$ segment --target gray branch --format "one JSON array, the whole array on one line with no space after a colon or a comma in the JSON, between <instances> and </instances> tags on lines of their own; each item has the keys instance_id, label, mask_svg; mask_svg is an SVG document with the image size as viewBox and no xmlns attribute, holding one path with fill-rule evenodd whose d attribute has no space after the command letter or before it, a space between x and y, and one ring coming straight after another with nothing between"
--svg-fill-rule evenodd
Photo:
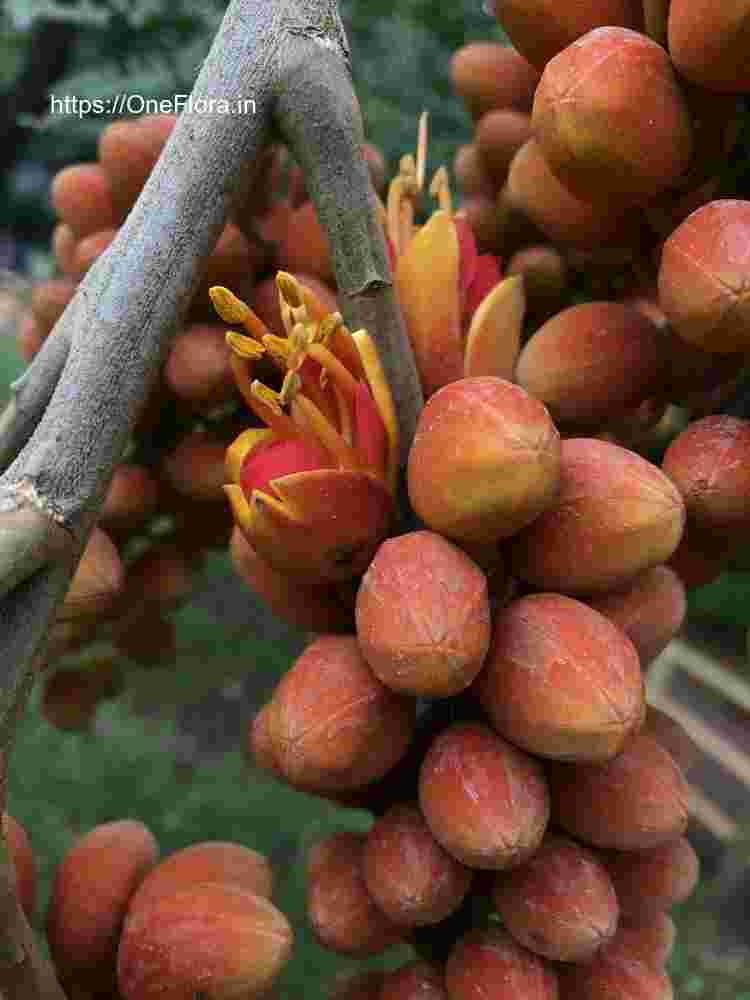
<instances>
[{"instance_id":1,"label":"gray branch","mask_svg":"<svg viewBox=\"0 0 750 1000\"><path fill-rule=\"evenodd\" d=\"M344 318L351 327L366 326L379 347L398 410L404 456L412 437L422 399L415 365L397 305L368 173L361 154L361 121L350 78L349 49L334 0L232 0L194 89L192 105L182 114L135 207L109 249L90 270L36 359L16 386L0 426L0 526L0 749L9 752L14 724L23 706L53 618L61 603L144 400L203 275L206 262L267 143L281 135L296 152L308 176L311 194L330 240ZM205 113L206 104L220 100L235 109L252 98L256 113Z\"/></svg>"}]
</instances>

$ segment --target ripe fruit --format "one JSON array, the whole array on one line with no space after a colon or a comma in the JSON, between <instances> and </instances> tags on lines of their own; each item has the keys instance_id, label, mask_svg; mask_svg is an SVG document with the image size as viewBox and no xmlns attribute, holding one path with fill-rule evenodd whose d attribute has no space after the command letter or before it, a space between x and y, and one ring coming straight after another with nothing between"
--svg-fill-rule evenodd
<instances>
[{"instance_id":1,"label":"ripe fruit","mask_svg":"<svg viewBox=\"0 0 750 1000\"><path fill-rule=\"evenodd\" d=\"M19 902L29 921L33 920L36 904L36 869L33 851L25 828L12 816L7 812L2 815L3 832L7 845L9 854L15 870L16 880L16 888Z\"/></svg>"},{"instance_id":2,"label":"ripe fruit","mask_svg":"<svg viewBox=\"0 0 750 1000\"><path fill-rule=\"evenodd\" d=\"M663 368L667 360L663 350L663 341L655 325L635 310L616 302L590 302L569 307L558 313L533 334L521 352L516 368L516 381L532 395L543 402L557 424L571 430L595 430L625 415L655 392L659 385Z\"/></svg>"},{"instance_id":3,"label":"ripe fruit","mask_svg":"<svg viewBox=\"0 0 750 1000\"><path fill-rule=\"evenodd\" d=\"M80 839L68 851L54 877L46 924L47 940L61 982L106 991L113 991L120 930L131 898L145 876L157 861L158 847L154 837L142 823L130 819L101 824Z\"/></svg>"},{"instance_id":4,"label":"ripe fruit","mask_svg":"<svg viewBox=\"0 0 750 1000\"><path fill-rule=\"evenodd\" d=\"M621 25L628 28L639 28L641 19L640 4L635 0L584 0L573 5L556 3L552 0L494 0L495 13L500 24L515 45L532 64L542 70L553 57L587 32L601 25Z\"/></svg>"},{"instance_id":5,"label":"ripe fruit","mask_svg":"<svg viewBox=\"0 0 750 1000\"><path fill-rule=\"evenodd\" d=\"M500 735L531 753L562 760L603 761L616 755L642 722L645 710L642 676L636 650L626 635L605 617L579 601L558 594L533 594L513 601L496 617L491 652L486 665L475 685L482 704Z\"/></svg>"},{"instance_id":6,"label":"ripe fruit","mask_svg":"<svg viewBox=\"0 0 750 1000\"><path fill-rule=\"evenodd\" d=\"M393 690L425 697L449 697L467 688L480 670L489 646L491 629L487 579L480 569L464 552L440 535L426 531L416 531L390 539L381 545L360 584L356 605L357 635L362 653L373 671L384 684Z\"/></svg>"},{"instance_id":7,"label":"ripe fruit","mask_svg":"<svg viewBox=\"0 0 750 1000\"><path fill-rule=\"evenodd\" d=\"M386 973L377 1000L448 1000L448 995L445 987L443 974L441 968L424 961L414 961Z\"/></svg>"},{"instance_id":8,"label":"ripe fruit","mask_svg":"<svg viewBox=\"0 0 750 1000\"><path fill-rule=\"evenodd\" d=\"M682 534L685 518L684 502L674 484L654 465L635 453L610 443L594 439L572 438L562 442L559 496L556 503L513 539L510 546L511 565L521 578L539 588L573 595L607 591L626 585L640 573L667 560L676 548Z\"/></svg>"},{"instance_id":9,"label":"ripe fruit","mask_svg":"<svg viewBox=\"0 0 750 1000\"><path fill-rule=\"evenodd\" d=\"M670 54L680 72L689 80L710 90L733 93L750 90L750 69L747 56L750 43L750 23L748 19L748 6L745 0L714 5L708 0L672 0L669 6L668 37Z\"/></svg>"},{"instance_id":10,"label":"ripe fruit","mask_svg":"<svg viewBox=\"0 0 750 1000\"><path fill-rule=\"evenodd\" d=\"M633 643L638 653L642 669L646 669L666 647L682 626L687 610L685 588L678 575L666 565L658 565L636 577L630 584L620 589L588 597L585 602L609 619L621 629Z\"/></svg>"},{"instance_id":11,"label":"ripe fruit","mask_svg":"<svg viewBox=\"0 0 750 1000\"><path fill-rule=\"evenodd\" d=\"M651 735L639 733L618 756L604 764L553 764L546 769L553 803L552 818L572 835L593 846L638 851L653 848L681 836L686 829L688 817L687 784L674 759Z\"/></svg>"},{"instance_id":12,"label":"ripe fruit","mask_svg":"<svg viewBox=\"0 0 750 1000\"><path fill-rule=\"evenodd\" d=\"M688 108L666 51L646 36L624 27L606 26L594 29L578 39L548 62L535 94L532 121L533 131L552 170L569 189L585 200L611 199L612 206L648 200L673 185L689 167L693 144Z\"/></svg>"},{"instance_id":13,"label":"ripe fruit","mask_svg":"<svg viewBox=\"0 0 750 1000\"><path fill-rule=\"evenodd\" d=\"M133 912L147 900L188 888L193 884L204 882L219 882L228 884L270 899L273 885L273 873L268 859L258 852L238 843L217 841L209 841L189 845L159 862L147 875L130 901L129 913Z\"/></svg>"},{"instance_id":14,"label":"ripe fruit","mask_svg":"<svg viewBox=\"0 0 750 1000\"><path fill-rule=\"evenodd\" d=\"M713 201L695 211L676 228L666 240L661 253L658 283L659 302L675 332L689 343L711 353L746 353L750 347L750 301L745 291L747 270L750 263L750 201L726 199Z\"/></svg>"},{"instance_id":15,"label":"ripe fruit","mask_svg":"<svg viewBox=\"0 0 750 1000\"><path fill-rule=\"evenodd\" d=\"M604 997L617 997L623 1000L672 1000L673 991L669 980L664 970L617 952L596 957L590 964L572 965L560 969L560 987L559 1000L600 1000Z\"/></svg>"},{"instance_id":16,"label":"ripe fruit","mask_svg":"<svg viewBox=\"0 0 750 1000\"><path fill-rule=\"evenodd\" d=\"M510 872L497 876L493 889L494 900L505 927L521 945L544 957L562 962L580 962L590 958L613 937L618 924L619 906L614 887L605 867L592 852L564 837L548 836L534 855L523 865Z\"/></svg>"},{"instance_id":17,"label":"ripe fruit","mask_svg":"<svg viewBox=\"0 0 750 1000\"><path fill-rule=\"evenodd\" d=\"M521 55L512 48L493 42L475 42L461 48L453 55L450 66L450 74L455 90L463 99L470 114L477 119L487 112L497 108L512 108L522 111L531 111L534 91L539 79L539 72Z\"/></svg>"},{"instance_id":18,"label":"ripe fruit","mask_svg":"<svg viewBox=\"0 0 750 1000\"><path fill-rule=\"evenodd\" d=\"M340 954L362 957L378 954L401 940L403 933L377 906L367 890L363 869L363 853L365 845L365 834L341 833L329 837L317 844L310 853L307 871L307 910L308 920L315 936L323 946Z\"/></svg>"},{"instance_id":19,"label":"ripe fruit","mask_svg":"<svg viewBox=\"0 0 750 1000\"><path fill-rule=\"evenodd\" d=\"M694 421L672 441L662 460L662 469L676 485L684 500L690 527L708 538L712 537L720 541L730 541L746 535L750 527L750 421L730 416L716 415Z\"/></svg>"},{"instance_id":20,"label":"ripe fruit","mask_svg":"<svg viewBox=\"0 0 750 1000\"><path fill-rule=\"evenodd\" d=\"M387 689L368 667L353 636L326 635L318 638L302 653L277 687L267 711L268 734L275 761L290 783L309 790L344 791L359 788L383 776L405 753L414 730L415 707L412 701Z\"/></svg>"},{"instance_id":21,"label":"ripe fruit","mask_svg":"<svg viewBox=\"0 0 750 1000\"><path fill-rule=\"evenodd\" d=\"M475 997L490 997L497 1000L557 1000L557 979L554 971L537 956L523 948L504 930L494 926L488 929L471 931L460 939L450 953L445 969L445 980L450 1000L471 1000Z\"/></svg>"},{"instance_id":22,"label":"ripe fruit","mask_svg":"<svg viewBox=\"0 0 750 1000\"><path fill-rule=\"evenodd\" d=\"M623 913L637 919L649 918L686 900L694 889L699 877L699 859L690 842L683 836L648 850L628 851L607 856L605 864L616 890Z\"/></svg>"},{"instance_id":23,"label":"ripe fruit","mask_svg":"<svg viewBox=\"0 0 750 1000\"><path fill-rule=\"evenodd\" d=\"M192 1000L198 993L210 1000L235 1000L238 996L259 997L268 990L290 956L293 936L291 927L281 912L266 898L228 884L203 882L178 891L153 896L127 915L118 950L117 983L124 1000Z\"/></svg>"},{"instance_id":24,"label":"ripe fruit","mask_svg":"<svg viewBox=\"0 0 750 1000\"><path fill-rule=\"evenodd\" d=\"M501 870L521 863L535 851L540 843L549 819L549 797L541 766L537 761L504 740L487 727L476 723L454 723L438 735L425 755L419 778L419 798L421 810L433 835L446 850L465 865L486 870Z\"/></svg>"},{"instance_id":25,"label":"ripe fruit","mask_svg":"<svg viewBox=\"0 0 750 1000\"><path fill-rule=\"evenodd\" d=\"M473 873L449 854L435 839L416 805L393 805L377 822L368 833L363 855L363 873L368 891L380 909L397 925L408 927L434 924L442 920L459 907L470 887Z\"/></svg>"},{"instance_id":26,"label":"ripe fruit","mask_svg":"<svg viewBox=\"0 0 750 1000\"><path fill-rule=\"evenodd\" d=\"M490 544L510 536L555 504L559 480L560 438L545 407L517 385L496 377L479 377L456 380L434 393L422 410L408 460L408 490L413 508L431 529L456 540Z\"/></svg>"}]
</instances>

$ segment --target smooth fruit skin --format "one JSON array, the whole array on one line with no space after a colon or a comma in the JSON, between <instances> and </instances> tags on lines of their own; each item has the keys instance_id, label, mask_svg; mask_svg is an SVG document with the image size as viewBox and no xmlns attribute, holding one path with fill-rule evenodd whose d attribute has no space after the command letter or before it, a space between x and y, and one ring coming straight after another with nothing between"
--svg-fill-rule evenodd
<instances>
[{"instance_id":1,"label":"smooth fruit skin","mask_svg":"<svg viewBox=\"0 0 750 1000\"><path fill-rule=\"evenodd\" d=\"M559 1000L599 1000L616 997L620 1000L672 1000L674 994L670 981L664 970L645 963L635 958L615 952L611 954L603 954L587 964L571 965L560 969L560 989Z\"/></svg>"},{"instance_id":2,"label":"smooth fruit skin","mask_svg":"<svg viewBox=\"0 0 750 1000\"><path fill-rule=\"evenodd\" d=\"M494 627L492 651L475 687L484 708L500 735L532 754L560 760L603 762L615 756L640 726L645 712L643 683L636 649L624 633L603 616L578 600L557 594L532 594L514 601L498 614Z\"/></svg>"},{"instance_id":3,"label":"smooth fruit skin","mask_svg":"<svg viewBox=\"0 0 750 1000\"><path fill-rule=\"evenodd\" d=\"M2 816L3 831L12 863L15 869L18 900L29 921L33 919L36 906L36 867L32 847L25 829L13 816L6 812Z\"/></svg>"},{"instance_id":4,"label":"smooth fruit skin","mask_svg":"<svg viewBox=\"0 0 750 1000\"><path fill-rule=\"evenodd\" d=\"M698 856L687 838L680 837L649 850L621 852L609 857L606 862L607 869L615 887L623 912L635 919L647 919L686 900L694 890L700 874L700 864Z\"/></svg>"},{"instance_id":5,"label":"smooth fruit skin","mask_svg":"<svg viewBox=\"0 0 750 1000\"><path fill-rule=\"evenodd\" d=\"M747 276L750 265L750 201L735 199L721 199L710 202L692 213L672 232L663 245L658 278L659 303L676 334L694 346L716 354L742 354L750 350L750 299Z\"/></svg>"},{"instance_id":6,"label":"smooth fruit skin","mask_svg":"<svg viewBox=\"0 0 750 1000\"><path fill-rule=\"evenodd\" d=\"M245 1000L262 996L272 984L290 956L293 938L292 929L283 914L265 898L226 884L206 882L175 892L151 898L129 915L123 928L118 953L118 986L124 1000L193 1000L198 993L209 1000Z\"/></svg>"},{"instance_id":7,"label":"smooth fruit skin","mask_svg":"<svg viewBox=\"0 0 750 1000\"><path fill-rule=\"evenodd\" d=\"M491 629L487 579L482 571L461 549L434 532L416 531L390 539L381 545L360 584L356 602L357 635L362 652L370 667L385 685L396 691L427 697L449 697L468 687L482 667L490 643Z\"/></svg>"},{"instance_id":8,"label":"smooth fruit skin","mask_svg":"<svg viewBox=\"0 0 750 1000\"><path fill-rule=\"evenodd\" d=\"M443 387L429 399L421 413L408 460L408 489L412 506L429 528L454 540L489 544L511 536L554 504L558 492L560 449L560 437L545 407L517 385L500 378L486 376L460 379Z\"/></svg>"}]
</instances>

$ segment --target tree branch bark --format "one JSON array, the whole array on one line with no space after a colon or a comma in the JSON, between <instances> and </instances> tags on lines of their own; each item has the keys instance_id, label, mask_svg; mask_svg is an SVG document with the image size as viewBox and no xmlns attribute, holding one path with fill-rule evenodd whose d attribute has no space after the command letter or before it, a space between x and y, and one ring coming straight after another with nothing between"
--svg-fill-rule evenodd
<instances>
[{"instance_id":1,"label":"tree branch bark","mask_svg":"<svg viewBox=\"0 0 750 1000\"><path fill-rule=\"evenodd\" d=\"M422 398L416 368L396 300L368 174L361 152L361 122L349 72L349 49L334 0L233 0L193 90L192 102L180 118L139 199L111 247L90 270L40 353L14 388L14 398L0 418L0 455L8 465L0 479L0 748L9 754L15 721L22 712L51 627L145 398L203 275L206 262L235 203L247 185L248 164L260 165L265 144L282 135L308 171L312 196L331 244L344 319L351 327L366 326L376 342L394 391L404 456L412 439ZM0 921L0 954L17 955L29 946L18 920ZM25 997L58 997L33 960ZM205 114L206 105L221 99L235 112ZM7 867L0 864L0 900L8 892ZM239 110L247 99L255 100L254 115Z\"/></svg>"}]
</instances>

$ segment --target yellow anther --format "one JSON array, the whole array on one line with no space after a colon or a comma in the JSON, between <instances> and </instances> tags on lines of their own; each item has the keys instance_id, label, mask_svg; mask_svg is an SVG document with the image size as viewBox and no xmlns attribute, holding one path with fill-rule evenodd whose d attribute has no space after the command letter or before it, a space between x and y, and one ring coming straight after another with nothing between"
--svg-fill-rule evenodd
<instances>
[{"instance_id":1,"label":"yellow anther","mask_svg":"<svg viewBox=\"0 0 750 1000\"><path fill-rule=\"evenodd\" d=\"M209 291L212 304L223 321L232 324L243 324L251 311L250 307L236 296L228 289L222 286L212 286Z\"/></svg>"},{"instance_id":2,"label":"yellow anther","mask_svg":"<svg viewBox=\"0 0 750 1000\"><path fill-rule=\"evenodd\" d=\"M317 326L312 338L312 342L325 344L326 342L333 333L344 326L342 314L338 312L334 312L325 317Z\"/></svg>"},{"instance_id":3,"label":"yellow anther","mask_svg":"<svg viewBox=\"0 0 750 1000\"><path fill-rule=\"evenodd\" d=\"M253 396L271 409L275 414L282 415L282 404L280 394L257 380L254 380L251 384L251 392Z\"/></svg>"},{"instance_id":4,"label":"yellow anther","mask_svg":"<svg viewBox=\"0 0 750 1000\"><path fill-rule=\"evenodd\" d=\"M276 284L280 295L290 308L298 308L304 304L303 298L299 282L292 274L282 271L278 271L276 278Z\"/></svg>"},{"instance_id":5,"label":"yellow anther","mask_svg":"<svg viewBox=\"0 0 750 1000\"><path fill-rule=\"evenodd\" d=\"M225 339L227 344L231 351L237 356L247 361L254 361L259 359L265 353L265 349L263 345L254 339L232 331L227 331Z\"/></svg>"}]
</instances>

